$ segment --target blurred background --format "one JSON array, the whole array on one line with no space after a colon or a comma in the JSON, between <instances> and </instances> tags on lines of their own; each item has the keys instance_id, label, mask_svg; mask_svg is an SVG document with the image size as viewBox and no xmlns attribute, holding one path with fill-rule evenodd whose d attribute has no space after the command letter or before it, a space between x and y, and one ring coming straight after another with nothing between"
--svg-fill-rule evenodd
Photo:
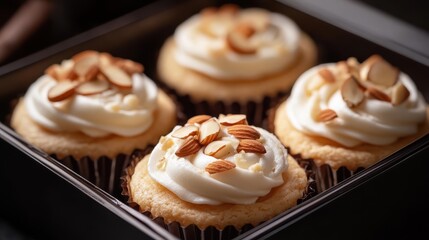
<instances>
[{"instance_id":1,"label":"blurred background","mask_svg":"<svg viewBox=\"0 0 429 240\"><path fill-rule=\"evenodd\" d=\"M4 65L29 55L107 22L156 1L122 0L118 1L108 0L103 1L99 0L0 0L0 67ZM390 15L398 18L424 31L429 32L429 18L427 14L429 11L429 1L411 0L379 0L375 1L367 0L348 0L351 1L358 1L369 5ZM7 239L32 239L32 237L20 231L19 226L12 226L7 222L2 219L0 213L0 240Z\"/></svg>"}]
</instances>

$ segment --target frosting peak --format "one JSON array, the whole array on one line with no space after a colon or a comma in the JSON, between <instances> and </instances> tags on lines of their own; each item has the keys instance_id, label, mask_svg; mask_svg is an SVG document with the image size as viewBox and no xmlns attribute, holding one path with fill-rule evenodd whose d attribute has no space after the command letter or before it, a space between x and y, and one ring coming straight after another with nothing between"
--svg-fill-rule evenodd
<instances>
[{"instance_id":1,"label":"frosting peak","mask_svg":"<svg viewBox=\"0 0 429 240\"><path fill-rule=\"evenodd\" d=\"M156 181L173 192L180 198L191 203L216 205L224 203L245 204L254 203L260 197L264 196L270 192L272 188L283 184L282 174L287 168L287 152L277 138L266 130L239 122L237 118L245 119L245 115L230 115L226 116L222 115L218 118L212 118L193 123L189 121L185 126L176 126L171 133L161 138L150 155L148 169L150 176Z\"/></svg>"},{"instance_id":2,"label":"frosting peak","mask_svg":"<svg viewBox=\"0 0 429 240\"><path fill-rule=\"evenodd\" d=\"M417 133L419 123L424 122L426 115L426 104L424 99L409 76L391 65L378 55L373 55L361 64L354 58L336 63L323 64L312 68L303 74L296 82L286 105L287 116L295 128L310 135L322 136L348 147L356 146L362 143L367 143L377 145L386 145L394 142L399 138Z\"/></svg>"},{"instance_id":3,"label":"frosting peak","mask_svg":"<svg viewBox=\"0 0 429 240\"><path fill-rule=\"evenodd\" d=\"M263 76L276 73L285 68L295 59L300 33L296 24L290 19L283 15L256 8L240 9L229 4L216 9L212 8L204 9L201 13L193 16L184 22L176 29L174 36L177 47L175 58L179 64L220 80L236 79L244 79L248 80L257 79Z\"/></svg>"}]
</instances>

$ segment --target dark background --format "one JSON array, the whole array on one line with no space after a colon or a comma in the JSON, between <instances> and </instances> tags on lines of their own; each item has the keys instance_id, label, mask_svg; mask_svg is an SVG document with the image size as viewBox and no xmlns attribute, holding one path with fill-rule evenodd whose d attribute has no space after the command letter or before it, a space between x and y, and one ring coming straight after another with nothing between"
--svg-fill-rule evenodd
<instances>
[{"instance_id":1,"label":"dark background","mask_svg":"<svg viewBox=\"0 0 429 240\"><path fill-rule=\"evenodd\" d=\"M104 1L80 0L59 0L55 1L41 0L29 0L32 1L45 1L50 7L40 24L28 29L23 26L16 25L15 30L22 31L21 38L9 45L2 43L2 31L10 22L23 5L24 6L29 1L20 0L0 0L0 57L3 50L9 52L2 58L0 58L0 67L5 64L9 63L36 52L59 42L130 12L154 1L125 0L115 1L108 0ZM372 6L428 32L429 32L429 17L426 16L429 9L427 1L413 1L397 0L393 1L385 0L374 1L366 0L356 0ZM2 219L0 214L0 240L5 239L32 239L32 237L21 231L19 226L14 226ZM29 13L27 16L32 17Z\"/></svg>"}]
</instances>

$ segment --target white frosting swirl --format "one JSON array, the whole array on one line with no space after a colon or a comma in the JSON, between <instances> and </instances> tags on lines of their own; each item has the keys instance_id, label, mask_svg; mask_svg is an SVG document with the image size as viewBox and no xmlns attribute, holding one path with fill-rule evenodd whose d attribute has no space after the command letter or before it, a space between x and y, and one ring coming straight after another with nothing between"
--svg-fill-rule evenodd
<instances>
[{"instance_id":1,"label":"white frosting swirl","mask_svg":"<svg viewBox=\"0 0 429 240\"><path fill-rule=\"evenodd\" d=\"M52 102L48 100L48 91L58 82L48 75L44 75L31 85L25 96L25 102L27 110L31 118L42 126L54 131L65 131L70 132L79 131L91 137L101 137L113 134L121 136L134 136L142 133L151 126L153 119L153 113L156 108L157 91L157 87L146 75L135 74L132 76L133 86L132 90L125 91L112 88L99 94L86 96L80 95L76 95L70 98L60 102Z\"/></svg>"},{"instance_id":2,"label":"white frosting swirl","mask_svg":"<svg viewBox=\"0 0 429 240\"><path fill-rule=\"evenodd\" d=\"M193 16L178 26L175 32L174 37L177 47L175 54L176 61L183 66L203 73L221 80L236 79L243 79L250 80L257 79L263 76L275 73L283 69L292 63L296 56L300 34L298 26L290 19L282 14L267 12L269 19L269 27L265 30L251 36L251 41L258 42L258 47L255 54L239 54L230 50L226 46L225 37L226 33L222 22L217 23L214 27L214 31L219 32L218 36L208 36L201 31L202 16L198 14ZM264 11L261 9L250 9L242 9L238 14L237 20L240 19L240 15L245 15L255 11ZM225 49L227 49L226 54L215 54Z\"/></svg>"},{"instance_id":3,"label":"white frosting swirl","mask_svg":"<svg viewBox=\"0 0 429 240\"><path fill-rule=\"evenodd\" d=\"M218 159L207 155L203 151L204 147L194 154L184 157L178 157L175 153L184 140L173 137L171 133L161 139L154 149L150 156L148 167L149 174L156 181L174 193L180 198L185 201L197 204L206 204L215 205L224 203L243 204L250 204L255 203L258 198L264 196L270 192L272 188L280 185L284 182L282 174L287 168L287 151L275 136L263 129L255 127L260 134L264 146L266 150L265 154L248 153L242 152L238 153L235 151L223 158L236 164L236 167L227 171L214 174L210 174L204 170L206 165ZM239 140L226 132L226 129L222 129L220 135L220 139L230 141L236 148ZM173 132L181 126L176 126Z\"/></svg>"},{"instance_id":4,"label":"white frosting swirl","mask_svg":"<svg viewBox=\"0 0 429 240\"><path fill-rule=\"evenodd\" d=\"M314 67L303 74L296 82L286 105L287 116L295 128L304 133L317 136L322 136L348 147L356 146L362 143L367 143L375 145L386 145L395 142L398 138L411 135L417 132L419 123L423 122L426 116L426 104L424 99L409 76L401 72L399 76L399 80L408 90L410 94L408 98L402 103L396 106L388 102L371 98L367 98L358 106L350 108L343 99L340 92L341 80L334 83L328 83L309 93L307 87L311 80L316 76L319 69L327 67L333 72L336 72L335 63L325 64ZM316 121L313 115L315 110L327 108L334 110L338 116L333 120L326 123Z\"/></svg>"}]
</instances>

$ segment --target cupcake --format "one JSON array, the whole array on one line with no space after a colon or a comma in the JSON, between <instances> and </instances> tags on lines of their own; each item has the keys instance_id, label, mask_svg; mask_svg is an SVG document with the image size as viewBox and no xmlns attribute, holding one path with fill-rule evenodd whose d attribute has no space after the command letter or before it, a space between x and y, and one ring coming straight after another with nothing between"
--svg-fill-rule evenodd
<instances>
[{"instance_id":1,"label":"cupcake","mask_svg":"<svg viewBox=\"0 0 429 240\"><path fill-rule=\"evenodd\" d=\"M427 104L410 76L393 66L379 55L373 55L360 64L355 58L350 58L345 61L323 64L314 67L302 74L293 87L290 96L277 107L273 109L269 122L270 128L296 158L300 161L311 165L315 173L319 191L325 190L361 170L369 167L428 132L428 111Z\"/></svg>"},{"instance_id":2,"label":"cupcake","mask_svg":"<svg viewBox=\"0 0 429 240\"><path fill-rule=\"evenodd\" d=\"M120 190L119 178L130 157L135 154L144 154L145 150L155 145L161 136L169 132L177 123L177 112L174 101L165 93L157 88L153 81L143 74L143 66L131 60L114 57L107 53L88 50L77 54L59 64L52 65L46 69L45 73L32 84L13 110L11 121L11 127L32 145L42 150L106 191Z\"/></svg>"},{"instance_id":3,"label":"cupcake","mask_svg":"<svg viewBox=\"0 0 429 240\"><path fill-rule=\"evenodd\" d=\"M159 222L169 231L182 238L188 237L193 232L197 232L197 238L208 234L228 239L272 218L280 213L297 205L298 201L304 197L308 182L306 173L288 153L285 148L274 135L263 129L248 124L245 115L237 114L235 115L221 115L217 118L204 115L199 115L189 119L184 126L177 125L167 136L162 137L151 153L147 155L139 162L127 169L123 186L125 195L129 198L128 202L142 212Z\"/></svg>"},{"instance_id":4,"label":"cupcake","mask_svg":"<svg viewBox=\"0 0 429 240\"><path fill-rule=\"evenodd\" d=\"M158 57L157 68L158 80L168 89L173 90L185 108L188 117L201 114L217 115L221 113L237 113L246 114L250 124L260 126L269 106L290 90L292 84L302 72L316 64L317 58L317 49L311 38L299 28L295 22L284 15L259 8L240 8L235 5L227 4L216 8L212 7L204 9L179 25L172 36L167 39L162 46Z\"/></svg>"}]
</instances>

